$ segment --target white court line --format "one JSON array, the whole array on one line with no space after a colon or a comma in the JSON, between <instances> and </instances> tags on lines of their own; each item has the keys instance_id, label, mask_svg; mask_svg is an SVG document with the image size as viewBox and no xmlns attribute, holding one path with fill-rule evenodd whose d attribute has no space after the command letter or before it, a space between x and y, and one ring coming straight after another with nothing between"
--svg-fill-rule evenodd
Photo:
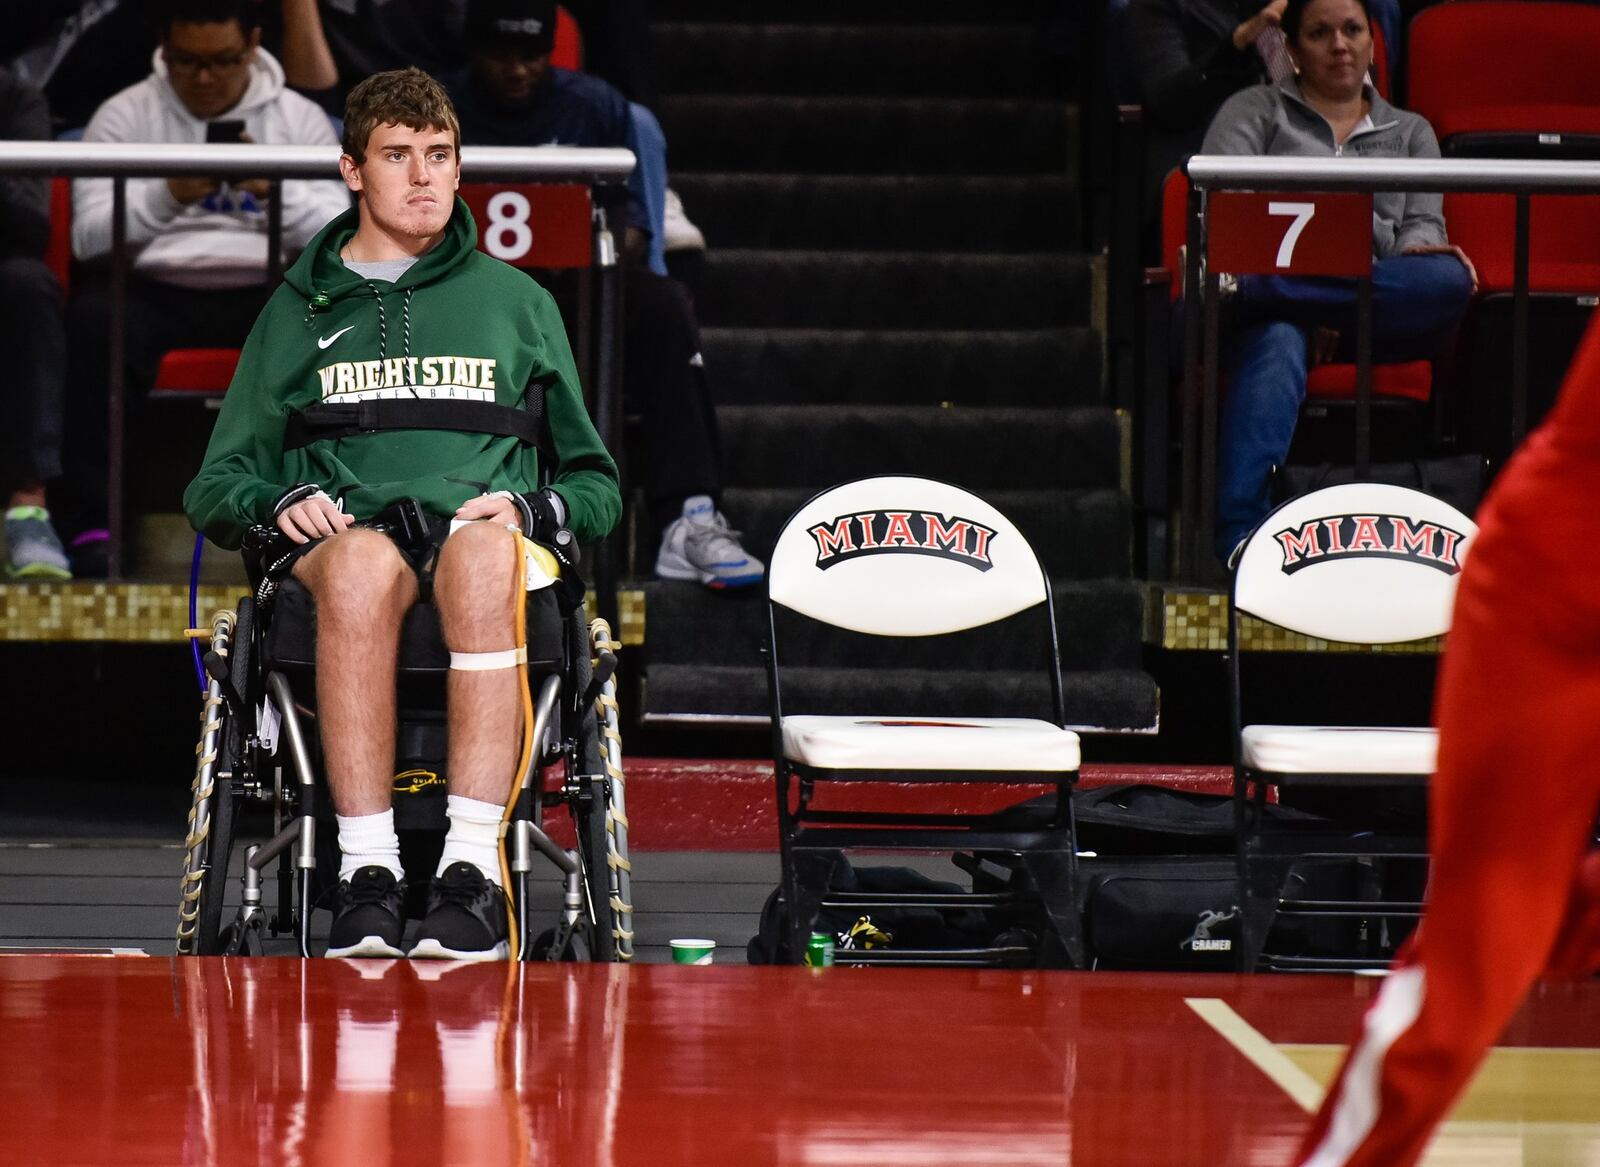
<instances>
[{"instance_id":1,"label":"white court line","mask_svg":"<svg viewBox=\"0 0 1600 1167\"><path fill-rule=\"evenodd\" d=\"M1307 1113L1315 1112L1324 1095L1324 1087L1246 1021L1223 1000L1216 998L1185 998L1185 1002L1194 1012L1280 1088Z\"/></svg>"},{"instance_id":2,"label":"white court line","mask_svg":"<svg viewBox=\"0 0 1600 1167\"><path fill-rule=\"evenodd\" d=\"M1423 1167L1499 1167L1587 1163L1600 1165L1600 1141L1594 1122L1508 1120L1456 1120L1441 1122L1422 1159ZM1220 998L1185 998L1185 1003L1309 1114L1317 1110L1325 1089ZM1521 1051L1537 1049L1540 1054L1590 1054L1590 1049L1533 1047L1499 1047Z\"/></svg>"}]
</instances>

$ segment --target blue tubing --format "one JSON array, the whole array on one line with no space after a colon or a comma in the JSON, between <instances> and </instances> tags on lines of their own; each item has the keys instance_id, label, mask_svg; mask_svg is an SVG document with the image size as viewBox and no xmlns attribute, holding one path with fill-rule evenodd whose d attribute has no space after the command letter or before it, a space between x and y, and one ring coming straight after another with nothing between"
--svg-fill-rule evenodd
<instances>
[{"instance_id":1,"label":"blue tubing","mask_svg":"<svg viewBox=\"0 0 1600 1167\"><path fill-rule=\"evenodd\" d=\"M201 560L203 547L203 535L197 532L192 560L189 587L189 604L188 611L189 627L197 628L197 598ZM190 643L194 668L201 694L203 698L207 690L207 678L202 661L202 654L199 638L191 638Z\"/></svg>"}]
</instances>

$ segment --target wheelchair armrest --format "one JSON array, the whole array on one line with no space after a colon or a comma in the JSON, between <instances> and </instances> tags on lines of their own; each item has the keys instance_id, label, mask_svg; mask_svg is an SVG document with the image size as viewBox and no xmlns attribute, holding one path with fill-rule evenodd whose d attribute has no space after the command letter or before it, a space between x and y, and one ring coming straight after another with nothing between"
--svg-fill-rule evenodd
<instances>
[{"instance_id":1,"label":"wheelchair armrest","mask_svg":"<svg viewBox=\"0 0 1600 1167\"><path fill-rule=\"evenodd\" d=\"M213 650L207 650L202 659L203 667L210 679L218 683L224 701L232 715L239 718L247 718L248 708L242 696L235 687L232 680L229 660Z\"/></svg>"},{"instance_id":2,"label":"wheelchair armrest","mask_svg":"<svg viewBox=\"0 0 1600 1167\"><path fill-rule=\"evenodd\" d=\"M615 673L618 663L616 655L608 649L602 648L598 651L597 660L591 679L582 699L582 707L589 708L597 700L604 685Z\"/></svg>"},{"instance_id":3,"label":"wheelchair armrest","mask_svg":"<svg viewBox=\"0 0 1600 1167\"><path fill-rule=\"evenodd\" d=\"M256 591L265 577L268 567L293 546L290 538L276 527L263 524L253 524L246 530L240 549L251 590Z\"/></svg>"}]
</instances>

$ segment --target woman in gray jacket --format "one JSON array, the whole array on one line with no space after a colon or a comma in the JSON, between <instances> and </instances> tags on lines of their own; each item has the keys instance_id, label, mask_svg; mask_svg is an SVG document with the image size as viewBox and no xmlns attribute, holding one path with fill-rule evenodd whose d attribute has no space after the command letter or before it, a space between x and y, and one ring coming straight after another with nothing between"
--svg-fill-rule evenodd
<instances>
[{"instance_id":1,"label":"woman in gray jacket","mask_svg":"<svg viewBox=\"0 0 1600 1167\"><path fill-rule=\"evenodd\" d=\"M1232 311L1235 324L1229 385L1223 404L1216 547L1224 559L1268 512L1270 471L1286 458L1311 366L1351 349L1356 285L1349 279L1252 276L1241 278ZM1220 108L1207 133L1203 153L1320 157L1439 157L1437 140L1426 119L1386 103L1367 80L1373 49L1366 0L1290 0L1280 20L1298 75L1278 86L1260 85L1237 93ZM1447 241L1439 193L1377 192L1373 197L1374 356L1387 361L1429 358L1459 319L1476 287L1476 275L1465 255Z\"/></svg>"}]
</instances>

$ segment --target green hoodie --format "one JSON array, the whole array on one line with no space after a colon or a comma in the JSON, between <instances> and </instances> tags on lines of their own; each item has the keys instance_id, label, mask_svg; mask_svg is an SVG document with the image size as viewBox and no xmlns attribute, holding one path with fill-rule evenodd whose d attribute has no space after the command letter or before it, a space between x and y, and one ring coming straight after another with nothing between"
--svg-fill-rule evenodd
<instances>
[{"instance_id":1,"label":"green hoodie","mask_svg":"<svg viewBox=\"0 0 1600 1167\"><path fill-rule=\"evenodd\" d=\"M249 335L199 472L186 490L183 504L193 526L224 547L235 548L250 524L271 522L274 502L292 485L315 482L360 520L399 499L414 496L434 515L450 515L469 497L500 490L527 492L537 488L537 452L515 438L442 430L394 430L323 439L285 453L283 446L286 417L313 404L393 397L490 401L519 408L530 380L543 384L550 433L558 461L552 485L567 507L568 525L580 542L607 535L620 517L619 474L588 418L563 324L551 296L524 273L475 250L477 230L468 208L458 199L441 241L392 284L365 281L338 257L359 223L354 209L333 220L314 238L273 295Z\"/></svg>"}]
</instances>

